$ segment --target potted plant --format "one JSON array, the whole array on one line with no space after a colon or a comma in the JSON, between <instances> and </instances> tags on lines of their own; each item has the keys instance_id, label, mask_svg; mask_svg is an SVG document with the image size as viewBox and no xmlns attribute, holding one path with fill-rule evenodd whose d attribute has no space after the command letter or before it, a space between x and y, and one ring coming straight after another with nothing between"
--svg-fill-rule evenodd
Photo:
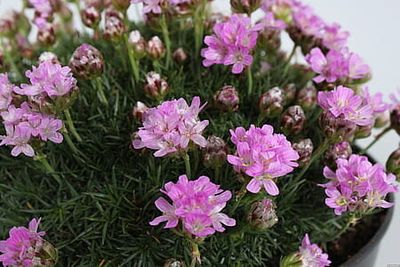
<instances>
[{"instance_id":1,"label":"potted plant","mask_svg":"<svg viewBox=\"0 0 400 267\"><path fill-rule=\"evenodd\" d=\"M368 266L392 215L393 195L398 189L400 149L391 154L385 167L366 156L367 149L354 147L355 140L369 136L374 127L383 129L377 140L392 129L400 133L400 101L393 95L392 104L384 103L381 94L371 95L365 85L371 76L369 66L345 45L349 34L337 24L328 24L308 6L296 0L231 1L232 15L228 16L213 13L208 0L119 0L107 1L95 0L66 2L29 0L24 2L24 9L1 18L0 83L1 135L0 226L0 261L4 266L294 266ZM281 49L281 36L286 34L293 40L293 49L290 53ZM134 21L129 18L127 9L134 10L140 6L144 20ZM84 28L81 32L76 30L71 9L77 9ZM28 38L32 27L37 29L34 42ZM258 10L263 14L257 21L250 16ZM34 10L34 17L26 17L30 10ZM305 63L295 60L304 56Z\"/></svg>"}]
</instances>

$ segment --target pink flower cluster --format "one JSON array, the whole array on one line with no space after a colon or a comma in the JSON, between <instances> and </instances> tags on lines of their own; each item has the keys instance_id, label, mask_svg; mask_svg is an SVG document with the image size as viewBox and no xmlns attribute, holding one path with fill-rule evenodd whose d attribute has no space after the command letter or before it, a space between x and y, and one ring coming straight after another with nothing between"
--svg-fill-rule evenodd
<instances>
[{"instance_id":1,"label":"pink flower cluster","mask_svg":"<svg viewBox=\"0 0 400 267\"><path fill-rule=\"evenodd\" d=\"M322 52L320 48L313 48L307 56L306 54L306 59L311 68L314 72L318 74L313 80L317 83L325 81L329 83L333 83L340 80L349 79L361 79L367 77L370 72L370 69L368 65L364 63L360 56L355 53L350 52L346 49L340 50L330 50L326 55Z\"/></svg>"},{"instance_id":2,"label":"pink flower cluster","mask_svg":"<svg viewBox=\"0 0 400 267\"><path fill-rule=\"evenodd\" d=\"M6 132L6 136L0 136L1 141L0 146L6 145L14 147L12 148L11 155L15 157L22 153L29 157L33 157L35 154L33 147L31 145L33 139L38 139L42 141L50 141L56 143L61 143L63 140L63 135L59 132L63 127L63 122L60 120L48 115L32 110L27 102L23 102L20 108L16 108L14 105L10 105L7 110L0 113Z\"/></svg>"},{"instance_id":3,"label":"pink flower cluster","mask_svg":"<svg viewBox=\"0 0 400 267\"><path fill-rule=\"evenodd\" d=\"M328 266L332 263L331 262L328 258L328 254L324 253L323 252L321 248L316 244L311 243L308 234L305 234L300 247L299 249L300 259L301 257L302 266L309 267L323 267Z\"/></svg>"},{"instance_id":4,"label":"pink flower cluster","mask_svg":"<svg viewBox=\"0 0 400 267\"><path fill-rule=\"evenodd\" d=\"M331 91L318 93L318 103L324 110L328 112L336 118L342 117L349 122L361 126L368 126L374 124L374 111L370 104L365 101L361 96L356 95L352 89L343 86L339 86Z\"/></svg>"},{"instance_id":5,"label":"pink flower cluster","mask_svg":"<svg viewBox=\"0 0 400 267\"><path fill-rule=\"evenodd\" d=\"M53 11L50 1L51 0L29 0L29 2L35 10L35 17L34 22L36 26L40 29L43 29L49 26L48 20L52 17Z\"/></svg>"},{"instance_id":6,"label":"pink flower cluster","mask_svg":"<svg viewBox=\"0 0 400 267\"><path fill-rule=\"evenodd\" d=\"M230 226L235 226L236 221L220 211L226 206L227 201L231 198L231 192L221 190L219 185L212 183L208 177L202 176L193 181L189 181L186 175L181 175L177 183L168 182L162 191L165 194L172 200L172 205L163 197L158 198L155 202L156 207L164 214L156 218L149 223L154 226L167 221L165 228L175 228L181 222L185 231L197 237L205 237L213 234L217 231L222 233L225 229L223 225Z\"/></svg>"},{"instance_id":7,"label":"pink flower cluster","mask_svg":"<svg viewBox=\"0 0 400 267\"><path fill-rule=\"evenodd\" d=\"M148 14L161 14L162 12L162 5L166 2L170 5L178 10L179 10L179 5L185 4L189 4L193 1L191 0L169 0L165 1L161 0L131 0L131 3L134 4L142 3L143 5L143 12L145 15Z\"/></svg>"},{"instance_id":8,"label":"pink flower cluster","mask_svg":"<svg viewBox=\"0 0 400 267\"><path fill-rule=\"evenodd\" d=\"M143 125L137 133L137 137L133 142L133 148L138 149L147 148L155 150L154 156L161 157L173 153L187 150L190 141L201 147L207 146L207 141L202 135L203 131L209 123L208 120L200 121L198 116L204 105L200 107L200 97L194 97L190 106L187 103L183 98L176 100L166 101L157 107L148 109L143 115Z\"/></svg>"},{"instance_id":9,"label":"pink flower cluster","mask_svg":"<svg viewBox=\"0 0 400 267\"><path fill-rule=\"evenodd\" d=\"M9 238L0 242L0 261L5 267L10 266L25 266L23 267L39 266L40 261L40 257L39 253L42 248L44 241L42 237L45 235L45 232L38 232L38 228L40 223L40 219L32 219L29 224L29 228L23 227L13 227L9 232Z\"/></svg>"},{"instance_id":10,"label":"pink flower cluster","mask_svg":"<svg viewBox=\"0 0 400 267\"><path fill-rule=\"evenodd\" d=\"M267 193L274 196L279 194L279 190L274 180L278 177L283 176L293 171L298 165L295 161L299 159L298 153L292 148L291 144L283 134L273 134L274 128L269 125L265 125L261 128L251 125L249 130L239 127L234 130L230 130L232 142L236 145L236 155L228 155L227 161L233 165L236 171L242 171L253 178L246 187L249 192L258 193L263 186Z\"/></svg>"},{"instance_id":11,"label":"pink flower cluster","mask_svg":"<svg viewBox=\"0 0 400 267\"><path fill-rule=\"evenodd\" d=\"M337 159L337 169L335 172L328 167L324 167L324 176L331 181L320 186L325 187L325 192L328 197L324 200L328 207L333 208L336 215L340 215L345 212L362 211L378 207L388 208L394 205L385 200L388 193L397 192L398 188L395 181L396 177L392 174L387 174L380 163L373 164L369 162L367 157L352 154L349 159Z\"/></svg>"},{"instance_id":12,"label":"pink flower cluster","mask_svg":"<svg viewBox=\"0 0 400 267\"><path fill-rule=\"evenodd\" d=\"M253 60L251 53L256 44L258 36L258 32L263 27L260 23L252 27L250 18L240 15L235 14L230 17L228 21L224 22L216 23L213 28L214 34L210 36L205 37L204 42L208 47L201 50L201 55L204 59L203 64L206 68L214 64L232 65L232 73L237 74L241 73L246 66L250 66L252 64Z\"/></svg>"}]
</instances>

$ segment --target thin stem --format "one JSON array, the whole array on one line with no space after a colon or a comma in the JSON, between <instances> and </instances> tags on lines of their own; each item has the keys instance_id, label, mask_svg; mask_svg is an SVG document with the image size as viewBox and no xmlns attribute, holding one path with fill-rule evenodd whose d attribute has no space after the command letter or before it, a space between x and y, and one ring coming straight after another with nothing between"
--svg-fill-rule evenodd
<instances>
[{"instance_id":1,"label":"thin stem","mask_svg":"<svg viewBox=\"0 0 400 267\"><path fill-rule=\"evenodd\" d=\"M58 176L53 168L47 160L46 155L39 153L35 158L36 161L40 162L43 170L47 172L45 173L51 174L52 176L61 187L62 183L60 177Z\"/></svg>"},{"instance_id":2,"label":"thin stem","mask_svg":"<svg viewBox=\"0 0 400 267\"><path fill-rule=\"evenodd\" d=\"M3 50L5 57L10 64L11 64L11 68L15 74L17 79L21 79L22 76L16 64L8 50L3 40L3 38L1 38L1 43L3 48L4 48Z\"/></svg>"},{"instance_id":3,"label":"thin stem","mask_svg":"<svg viewBox=\"0 0 400 267\"><path fill-rule=\"evenodd\" d=\"M165 15L162 15L161 22L160 20L160 25L162 30L163 38L165 43L166 49L166 66L169 67L171 62L171 42L170 40L168 26Z\"/></svg>"},{"instance_id":4,"label":"thin stem","mask_svg":"<svg viewBox=\"0 0 400 267\"><path fill-rule=\"evenodd\" d=\"M295 43L290 54L287 60L284 65L283 77L284 76L286 75L290 65L290 63L293 57L296 53L297 49L297 45Z\"/></svg>"},{"instance_id":5,"label":"thin stem","mask_svg":"<svg viewBox=\"0 0 400 267\"><path fill-rule=\"evenodd\" d=\"M296 181L300 180L304 175L310 167L315 161L317 159L325 152L329 145L329 141L327 138L318 148L313 154L310 160L306 166L304 166L302 170L296 178Z\"/></svg>"},{"instance_id":6,"label":"thin stem","mask_svg":"<svg viewBox=\"0 0 400 267\"><path fill-rule=\"evenodd\" d=\"M99 77L95 79L97 90L97 94L100 101L102 103L107 106L108 106L108 101L104 93L103 84L101 77Z\"/></svg>"},{"instance_id":7,"label":"thin stem","mask_svg":"<svg viewBox=\"0 0 400 267\"><path fill-rule=\"evenodd\" d=\"M130 46L129 45L127 36L125 36L125 42L131 66L134 78L135 78L135 82L138 82L140 78L140 73L139 69L138 60L135 58L134 53Z\"/></svg>"},{"instance_id":8,"label":"thin stem","mask_svg":"<svg viewBox=\"0 0 400 267\"><path fill-rule=\"evenodd\" d=\"M248 66L247 70L248 84L248 96L251 96L253 88L253 78L252 73L251 66L252 65Z\"/></svg>"},{"instance_id":9,"label":"thin stem","mask_svg":"<svg viewBox=\"0 0 400 267\"><path fill-rule=\"evenodd\" d=\"M191 267L195 267L197 262L201 264L201 255L200 253L198 244L195 242L191 242L192 246L192 260L190 265Z\"/></svg>"},{"instance_id":10,"label":"thin stem","mask_svg":"<svg viewBox=\"0 0 400 267\"><path fill-rule=\"evenodd\" d=\"M378 134L375 138L367 147L362 150L360 154L364 154L374 145L387 133L392 129L389 125L388 127L384 129L381 133Z\"/></svg>"},{"instance_id":11,"label":"thin stem","mask_svg":"<svg viewBox=\"0 0 400 267\"><path fill-rule=\"evenodd\" d=\"M195 51L196 59L198 55L199 55L203 40L204 32L204 18L207 1L201 1L200 5L198 7L195 12L194 17L194 25L195 45Z\"/></svg>"},{"instance_id":12,"label":"thin stem","mask_svg":"<svg viewBox=\"0 0 400 267\"><path fill-rule=\"evenodd\" d=\"M243 198L246 194L247 191L246 188L247 185L245 181L242 186L236 198L237 198L236 201L235 205L231 212L233 215L234 213L239 206L239 205Z\"/></svg>"},{"instance_id":13,"label":"thin stem","mask_svg":"<svg viewBox=\"0 0 400 267\"><path fill-rule=\"evenodd\" d=\"M74 125L71 115L68 108L64 112L65 117L67 125L68 125L68 129L76 139L78 142L82 142L82 139L78 133Z\"/></svg>"},{"instance_id":14,"label":"thin stem","mask_svg":"<svg viewBox=\"0 0 400 267\"><path fill-rule=\"evenodd\" d=\"M191 178L191 172L190 157L188 153L185 153L183 156L183 157L185 164L186 174L190 180Z\"/></svg>"}]
</instances>

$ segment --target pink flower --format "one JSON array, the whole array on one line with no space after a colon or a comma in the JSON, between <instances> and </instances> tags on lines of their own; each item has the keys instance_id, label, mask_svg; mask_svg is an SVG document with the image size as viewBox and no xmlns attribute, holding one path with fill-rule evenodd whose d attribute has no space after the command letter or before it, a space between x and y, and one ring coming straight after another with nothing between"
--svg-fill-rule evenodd
<instances>
[{"instance_id":1,"label":"pink flower","mask_svg":"<svg viewBox=\"0 0 400 267\"><path fill-rule=\"evenodd\" d=\"M0 242L0 261L4 266L37 266L33 263L39 259L40 261L40 257L39 253L42 248L44 241L42 237L45 235L45 232L38 232L38 228L40 223L40 219L32 219L29 224L29 228L23 227L13 227L9 232L9 238Z\"/></svg>"},{"instance_id":2,"label":"pink flower","mask_svg":"<svg viewBox=\"0 0 400 267\"><path fill-rule=\"evenodd\" d=\"M287 26L285 22L279 19L276 19L273 13L271 12L266 12L264 17L261 21L261 25L263 26L263 29L280 30L284 30L286 27Z\"/></svg>"},{"instance_id":3,"label":"pink flower","mask_svg":"<svg viewBox=\"0 0 400 267\"><path fill-rule=\"evenodd\" d=\"M378 207L387 208L391 207L393 204L386 201L385 199L388 193L398 192L398 186L395 181L395 176L392 174L386 174L383 166L379 163L373 164L369 162L367 156L351 155L349 159L340 159L336 160L338 170L334 171L327 167L324 168L324 176L331 181L320 186L325 187L325 191L328 197L325 202L328 207L333 208L336 215L340 215L345 212L350 211L364 211Z\"/></svg>"},{"instance_id":4,"label":"pink flower","mask_svg":"<svg viewBox=\"0 0 400 267\"><path fill-rule=\"evenodd\" d=\"M11 104L13 98L12 94L16 86L11 83L10 82L8 78L7 74L0 74L0 110L6 110Z\"/></svg>"},{"instance_id":5,"label":"pink flower","mask_svg":"<svg viewBox=\"0 0 400 267\"><path fill-rule=\"evenodd\" d=\"M381 93L377 93L373 95L370 94L368 87L364 87L362 91L362 96L365 104L369 105L372 109L374 114L374 116L376 116L388 110L389 109L389 105L384 102L383 99L383 94Z\"/></svg>"},{"instance_id":6,"label":"pink flower","mask_svg":"<svg viewBox=\"0 0 400 267\"><path fill-rule=\"evenodd\" d=\"M274 196L279 194L279 190L275 182L275 178L286 175L299 165L295 162L299 157L298 153L292 148L290 143L283 134L274 134L272 126L266 125L260 128L251 125L249 130L239 127L234 130L230 130L232 142L236 145L236 151L235 155L228 155L227 159L229 163L233 165L236 171L242 171L253 178L247 186L247 191L254 193L258 193L263 186L267 193Z\"/></svg>"},{"instance_id":7,"label":"pink flower","mask_svg":"<svg viewBox=\"0 0 400 267\"><path fill-rule=\"evenodd\" d=\"M200 121L198 116L204 105L200 107L200 97L194 97L190 107L184 99L173 100L164 102L157 107L148 109L143 115L143 127L139 128L136 139L132 142L135 149L147 148L155 150L154 156L161 157L173 153L187 150L191 141L195 144L201 147L205 147L207 143L206 139L201 135L208 124L208 120Z\"/></svg>"},{"instance_id":8,"label":"pink flower","mask_svg":"<svg viewBox=\"0 0 400 267\"><path fill-rule=\"evenodd\" d=\"M372 125L374 121L373 114L373 110L371 106L363 103L363 98L355 94L353 90L347 87L339 86L332 91L326 92L318 92L318 104L326 111L328 111L336 118L342 117L348 121L357 125L364 126Z\"/></svg>"},{"instance_id":9,"label":"pink flower","mask_svg":"<svg viewBox=\"0 0 400 267\"><path fill-rule=\"evenodd\" d=\"M328 258L328 254L324 253L323 252L321 248L316 244L312 244L310 241L308 234L305 234L300 247L299 250L302 266L313 267L323 267L328 266L332 263L331 262Z\"/></svg>"},{"instance_id":10,"label":"pink flower","mask_svg":"<svg viewBox=\"0 0 400 267\"><path fill-rule=\"evenodd\" d=\"M245 67L251 65L253 60L251 53L256 44L258 36L258 32L263 28L262 24L258 24L254 26L251 25L251 20L245 16L235 14L230 17L228 21L215 24L214 29L214 35L208 36L205 37L204 42L208 47L201 50L201 55L204 59L202 64L206 67L216 64L233 65L232 72L236 74L241 73Z\"/></svg>"},{"instance_id":11,"label":"pink flower","mask_svg":"<svg viewBox=\"0 0 400 267\"><path fill-rule=\"evenodd\" d=\"M348 37L350 36L349 32L345 31L341 31L340 26L340 25L336 23L332 23L334 24L324 26L322 36L322 42L325 47L331 50L337 50L339 51L346 47Z\"/></svg>"},{"instance_id":12,"label":"pink flower","mask_svg":"<svg viewBox=\"0 0 400 267\"><path fill-rule=\"evenodd\" d=\"M208 177L202 176L193 181L189 181L186 175L181 175L177 183L168 182L161 191L171 199L172 205L162 197L158 198L155 203L156 207L164 214L156 218L149 223L154 226L167 221L165 228L175 228L181 222L185 230L189 233L199 237L205 237L214 234L215 231L222 232L226 230L222 225L230 226L234 226L236 221L220 211L226 206L226 202L231 198L231 192L220 190L219 185L212 183Z\"/></svg>"}]
</instances>

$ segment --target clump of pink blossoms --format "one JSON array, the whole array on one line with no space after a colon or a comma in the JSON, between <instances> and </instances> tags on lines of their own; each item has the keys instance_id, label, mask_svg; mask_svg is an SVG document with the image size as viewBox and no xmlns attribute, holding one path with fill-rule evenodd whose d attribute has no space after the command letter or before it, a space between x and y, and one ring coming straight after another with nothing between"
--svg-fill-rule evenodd
<instances>
[{"instance_id":1,"label":"clump of pink blossoms","mask_svg":"<svg viewBox=\"0 0 400 267\"><path fill-rule=\"evenodd\" d=\"M395 181L396 177L392 174L387 174L382 165L378 163L374 164L370 163L367 157L353 154L349 159L340 159L336 160L337 168L335 172L328 167L324 167L324 176L331 181L320 186L325 187L325 192L328 197L324 200L328 207L333 208L336 215L340 215L345 212L350 211L350 212L359 211L365 212L366 210L379 207L386 208L392 207L394 203L390 203L385 200L387 194L399 191Z\"/></svg>"},{"instance_id":2,"label":"clump of pink blossoms","mask_svg":"<svg viewBox=\"0 0 400 267\"><path fill-rule=\"evenodd\" d=\"M302 265L302 266L307 267L322 267L329 266L331 262L328 258L328 254L324 253L323 252L321 248L316 244L311 243L308 234L305 234L300 247L299 250L299 254L301 259Z\"/></svg>"},{"instance_id":3,"label":"clump of pink blossoms","mask_svg":"<svg viewBox=\"0 0 400 267\"><path fill-rule=\"evenodd\" d=\"M133 148L138 149L147 148L155 150L154 156L161 157L173 153L185 151L187 150L191 141L198 146L203 147L207 146L207 140L201 135L210 121L206 120L200 121L198 116L204 105L200 107L200 97L193 97L190 107L183 98L176 100L166 101L157 107L148 109L143 115L143 125L137 133L137 137L133 142Z\"/></svg>"},{"instance_id":4,"label":"clump of pink blossoms","mask_svg":"<svg viewBox=\"0 0 400 267\"><path fill-rule=\"evenodd\" d=\"M219 185L213 184L207 176L200 176L197 180L189 181L186 175L182 175L176 183L168 182L161 191L165 194L173 201L171 205L165 198L161 197L156 200L155 204L159 210L163 212L163 215L156 218L149 223L154 226L166 221L166 228L176 228L181 221L185 231L197 237L205 237L213 234L217 231L222 233L225 229L222 225L231 226L235 226L236 221L220 211L225 207L228 200L231 199L231 192L222 190Z\"/></svg>"},{"instance_id":5,"label":"clump of pink blossoms","mask_svg":"<svg viewBox=\"0 0 400 267\"><path fill-rule=\"evenodd\" d=\"M246 131L243 127L239 127L234 130L230 130L231 134L231 140L236 146L236 151L235 155L228 155L227 161L233 165L236 171L242 171L248 175L253 177L246 187L247 190L253 193L258 193L263 186L267 193L274 196L279 194L279 190L274 180L278 177L283 176L293 171L298 165L295 161L299 159L298 153L292 147L290 143L283 134L274 134L273 126L265 125L261 128L251 125L249 130Z\"/></svg>"},{"instance_id":6,"label":"clump of pink blossoms","mask_svg":"<svg viewBox=\"0 0 400 267\"><path fill-rule=\"evenodd\" d=\"M44 242L43 237L46 233L42 231L38 233L38 228L40 223L40 219L32 219L29 224L29 228L23 227L13 227L9 232L9 238L0 242L0 261L5 267L10 266L17 266L30 267L37 266L41 263L40 252L42 249Z\"/></svg>"},{"instance_id":7,"label":"clump of pink blossoms","mask_svg":"<svg viewBox=\"0 0 400 267\"><path fill-rule=\"evenodd\" d=\"M318 93L318 104L327 112L328 112L336 118L343 118L350 123L352 123L361 126L368 126L374 124L374 111L370 104L365 102L361 96L355 94L353 90L349 88L343 86L339 86L331 91Z\"/></svg>"},{"instance_id":8,"label":"clump of pink blossoms","mask_svg":"<svg viewBox=\"0 0 400 267\"><path fill-rule=\"evenodd\" d=\"M340 51L336 50L330 50L326 55L322 52L320 48L313 48L307 56L306 54L306 59L311 68L314 72L319 75L312 79L317 83L325 81L329 83L333 83L339 80L348 79L362 79L367 77L370 72L370 69L368 65L364 63L360 56L355 53L349 52L346 48Z\"/></svg>"},{"instance_id":9,"label":"clump of pink blossoms","mask_svg":"<svg viewBox=\"0 0 400 267\"><path fill-rule=\"evenodd\" d=\"M260 24L252 26L250 18L240 15L235 14L230 17L228 21L224 22L216 23L213 28L214 34L210 36L205 37L204 42L208 47L203 49L200 55L204 58L203 63L204 67L208 67L215 64L232 65L232 73L237 74L242 73L246 66L250 66L252 64L253 60L251 53L256 44L258 36L258 32L264 27Z\"/></svg>"}]
</instances>

